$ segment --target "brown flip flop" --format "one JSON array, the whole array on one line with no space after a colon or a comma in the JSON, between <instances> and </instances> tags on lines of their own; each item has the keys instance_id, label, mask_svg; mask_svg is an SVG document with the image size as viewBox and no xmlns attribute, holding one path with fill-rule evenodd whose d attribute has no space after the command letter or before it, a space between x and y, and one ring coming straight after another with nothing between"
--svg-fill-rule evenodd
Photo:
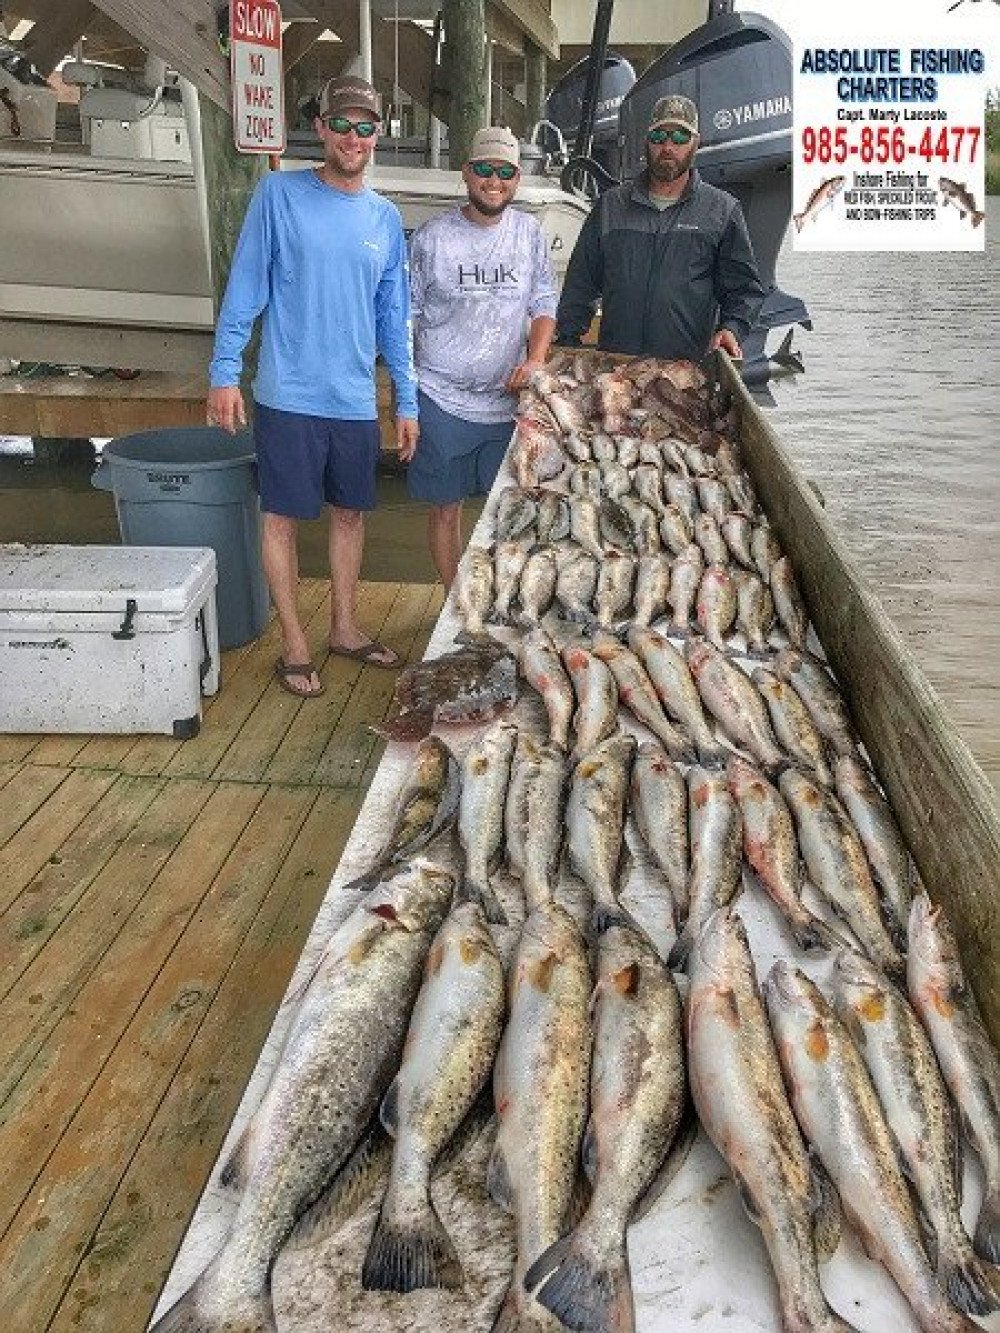
<instances>
[{"instance_id":1,"label":"brown flip flop","mask_svg":"<svg viewBox=\"0 0 1000 1333\"><path fill-rule=\"evenodd\" d=\"M393 650L376 641L372 641L355 649L351 649L330 643L330 654L342 657L382 669L395 670L401 665L402 658ZM380 655L389 656L390 660L379 660Z\"/></svg>"},{"instance_id":2,"label":"brown flip flop","mask_svg":"<svg viewBox=\"0 0 1000 1333\"><path fill-rule=\"evenodd\" d=\"M310 662L299 664L286 664L282 659L278 659L274 669L275 678L279 686L287 692L300 699L308 699L317 697L322 694L324 688L321 681L318 689L299 689L291 684L291 679L297 677L307 680L314 674L318 674L314 665Z\"/></svg>"}]
</instances>

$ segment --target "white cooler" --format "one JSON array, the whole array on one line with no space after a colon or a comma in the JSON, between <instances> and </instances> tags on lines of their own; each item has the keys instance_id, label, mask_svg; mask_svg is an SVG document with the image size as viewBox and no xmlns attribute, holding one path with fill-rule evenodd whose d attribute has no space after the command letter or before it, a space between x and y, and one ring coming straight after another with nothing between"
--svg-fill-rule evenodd
<instances>
[{"instance_id":1,"label":"white cooler","mask_svg":"<svg viewBox=\"0 0 1000 1333\"><path fill-rule=\"evenodd\" d=\"M0 732L166 733L182 739L197 734L201 723L201 696L215 694L219 685L219 651L215 601L216 557L211 548L38 545L0 545Z\"/></svg>"}]
</instances>

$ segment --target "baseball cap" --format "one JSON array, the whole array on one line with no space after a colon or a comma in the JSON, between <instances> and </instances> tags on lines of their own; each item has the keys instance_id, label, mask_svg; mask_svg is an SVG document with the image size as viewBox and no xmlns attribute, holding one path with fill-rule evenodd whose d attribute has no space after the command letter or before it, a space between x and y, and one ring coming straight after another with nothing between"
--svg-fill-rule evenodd
<instances>
[{"instance_id":1,"label":"baseball cap","mask_svg":"<svg viewBox=\"0 0 1000 1333\"><path fill-rule=\"evenodd\" d=\"M688 97L678 94L670 94L657 100L653 108L649 128L652 129L669 126L675 126L687 129L694 133L698 133L698 113L694 102Z\"/></svg>"},{"instance_id":2,"label":"baseball cap","mask_svg":"<svg viewBox=\"0 0 1000 1333\"><path fill-rule=\"evenodd\" d=\"M364 110L377 119L381 120L381 105L380 96L372 85L361 77L348 75L333 78L324 85L319 95L319 114L322 119L332 115L338 115L350 110Z\"/></svg>"},{"instance_id":3,"label":"baseball cap","mask_svg":"<svg viewBox=\"0 0 1000 1333\"><path fill-rule=\"evenodd\" d=\"M520 166L520 154L519 143L515 135L505 127L487 127L477 131L473 139L468 161L493 160L508 163L516 167Z\"/></svg>"}]
</instances>

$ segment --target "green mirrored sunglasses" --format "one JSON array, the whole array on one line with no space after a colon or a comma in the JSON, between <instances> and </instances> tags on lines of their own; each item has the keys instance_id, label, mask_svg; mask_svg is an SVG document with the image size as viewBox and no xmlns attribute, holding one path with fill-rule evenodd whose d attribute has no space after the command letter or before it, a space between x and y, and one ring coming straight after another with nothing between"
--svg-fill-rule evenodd
<instances>
[{"instance_id":1,"label":"green mirrored sunglasses","mask_svg":"<svg viewBox=\"0 0 1000 1333\"><path fill-rule=\"evenodd\" d=\"M341 116L329 116L325 118L325 123L330 130L339 135L348 135L352 130L361 138L368 138L373 136L378 128L378 123L371 121L352 122L349 118Z\"/></svg>"},{"instance_id":2,"label":"green mirrored sunglasses","mask_svg":"<svg viewBox=\"0 0 1000 1333\"><path fill-rule=\"evenodd\" d=\"M479 178L488 179L495 175L501 180L510 182L516 175L519 169L511 164L504 164L497 166L487 161L475 161L470 164L472 172Z\"/></svg>"},{"instance_id":3,"label":"green mirrored sunglasses","mask_svg":"<svg viewBox=\"0 0 1000 1333\"><path fill-rule=\"evenodd\" d=\"M659 145L669 141L678 146L688 144L693 136L692 131L678 127L669 129L663 128L650 129L647 134L648 141L654 144Z\"/></svg>"}]
</instances>

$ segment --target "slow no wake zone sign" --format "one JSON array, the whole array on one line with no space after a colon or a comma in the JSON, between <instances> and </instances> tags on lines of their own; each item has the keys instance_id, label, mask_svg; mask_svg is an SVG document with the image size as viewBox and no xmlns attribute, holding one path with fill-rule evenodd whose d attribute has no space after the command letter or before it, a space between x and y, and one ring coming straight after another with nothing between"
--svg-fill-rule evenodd
<instances>
[{"instance_id":1,"label":"slow no wake zone sign","mask_svg":"<svg viewBox=\"0 0 1000 1333\"><path fill-rule=\"evenodd\" d=\"M275 0L230 0L230 54L235 146L239 151L251 153L282 153L285 147L281 11Z\"/></svg>"}]
</instances>

